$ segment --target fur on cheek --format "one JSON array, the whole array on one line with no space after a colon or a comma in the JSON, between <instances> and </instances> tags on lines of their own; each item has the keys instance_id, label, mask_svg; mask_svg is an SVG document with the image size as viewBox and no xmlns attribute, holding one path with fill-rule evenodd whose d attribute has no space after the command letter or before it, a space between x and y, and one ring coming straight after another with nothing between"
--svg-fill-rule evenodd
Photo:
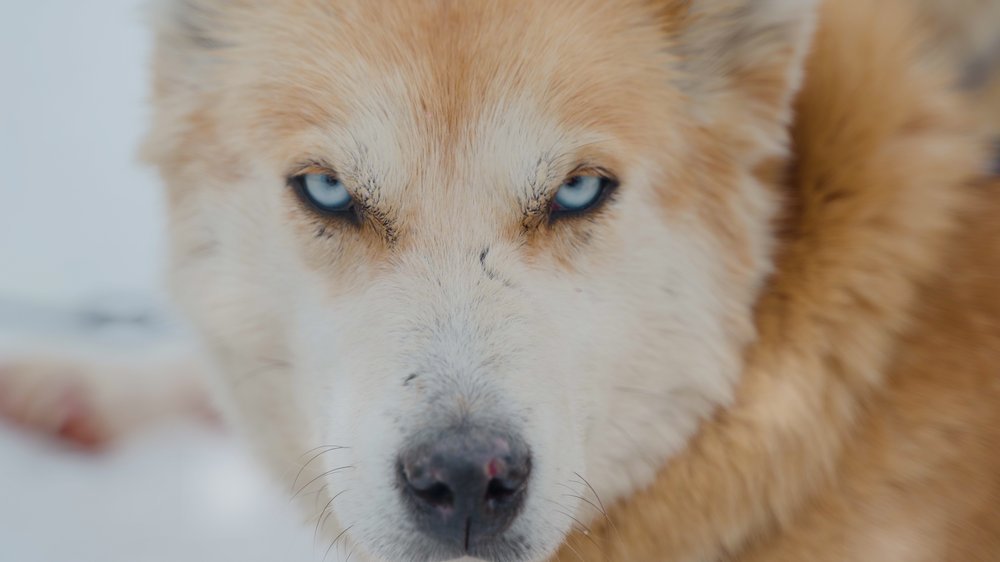
<instances>
[{"instance_id":1,"label":"fur on cheek","mask_svg":"<svg viewBox=\"0 0 1000 562\"><path fill-rule=\"evenodd\" d=\"M788 185L776 186L791 193L790 213L778 254L778 266L756 309L759 338L747 351L746 364L735 403L704 425L685 452L663 467L653 485L609 510L610 519L588 536L572 536L562 556L567 559L604 560L826 559L823 552L843 552L819 539L824 532L841 532L853 513L833 500L818 506L839 505L835 514L807 511L811 499L841 475L845 454L866 438L872 404L883 392L899 338L914 322L914 310L920 291L944 262L946 251L974 194L968 187L982 171L983 149L957 99L948 89L949 79L915 62L918 41L904 2L859 2L828 2L821 13L819 34L806 66L804 88L797 98L792 147L797 160ZM802 513L814 527L795 526ZM794 527L799 534L786 537L780 531ZM756 536L757 548L747 547Z\"/></svg>"}]
</instances>

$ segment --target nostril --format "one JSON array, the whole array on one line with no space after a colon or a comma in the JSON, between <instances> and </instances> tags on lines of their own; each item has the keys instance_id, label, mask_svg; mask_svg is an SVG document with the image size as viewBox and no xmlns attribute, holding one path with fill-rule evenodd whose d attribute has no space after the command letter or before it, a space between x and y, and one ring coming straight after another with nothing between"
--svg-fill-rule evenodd
<instances>
[{"instance_id":1,"label":"nostril","mask_svg":"<svg viewBox=\"0 0 1000 562\"><path fill-rule=\"evenodd\" d=\"M497 504L502 503L508 500L518 492L519 486L512 487L499 478L494 478L489 481L486 491L485 499L491 506Z\"/></svg>"},{"instance_id":2,"label":"nostril","mask_svg":"<svg viewBox=\"0 0 1000 562\"><path fill-rule=\"evenodd\" d=\"M415 496L426 503L439 508L451 508L454 504L454 495L452 490L449 486L442 482L437 482L425 489L419 489L411 484L411 488Z\"/></svg>"}]
</instances>

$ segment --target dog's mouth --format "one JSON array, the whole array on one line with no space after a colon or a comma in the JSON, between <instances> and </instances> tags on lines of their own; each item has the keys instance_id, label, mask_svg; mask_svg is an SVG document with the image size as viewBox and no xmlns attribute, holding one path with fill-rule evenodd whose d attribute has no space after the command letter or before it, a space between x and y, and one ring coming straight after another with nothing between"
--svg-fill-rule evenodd
<instances>
[{"instance_id":1,"label":"dog's mouth","mask_svg":"<svg viewBox=\"0 0 1000 562\"><path fill-rule=\"evenodd\" d=\"M528 553L532 551L532 545L522 537L510 536L506 535L471 541L466 545L445 544L440 541L423 536L409 552L412 560L419 560L431 562L445 562L470 559L479 560L487 562L517 562L529 560ZM473 531L470 524L469 534L472 535Z\"/></svg>"}]
</instances>

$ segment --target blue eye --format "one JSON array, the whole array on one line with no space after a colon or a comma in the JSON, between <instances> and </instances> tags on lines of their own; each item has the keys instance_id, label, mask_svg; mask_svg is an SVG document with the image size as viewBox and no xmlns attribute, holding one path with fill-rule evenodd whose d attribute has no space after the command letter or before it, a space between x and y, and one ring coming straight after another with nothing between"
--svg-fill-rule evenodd
<instances>
[{"instance_id":1,"label":"blue eye","mask_svg":"<svg viewBox=\"0 0 1000 562\"><path fill-rule=\"evenodd\" d=\"M306 174L293 178L302 196L308 200L312 205L325 212L336 213L347 211L352 207L353 201L345 185L335 176L331 174Z\"/></svg>"},{"instance_id":2,"label":"blue eye","mask_svg":"<svg viewBox=\"0 0 1000 562\"><path fill-rule=\"evenodd\" d=\"M601 201L602 196L612 180L599 176L580 175L572 177L561 185L553 200L552 207L552 212L564 212L568 213L585 211Z\"/></svg>"}]
</instances>

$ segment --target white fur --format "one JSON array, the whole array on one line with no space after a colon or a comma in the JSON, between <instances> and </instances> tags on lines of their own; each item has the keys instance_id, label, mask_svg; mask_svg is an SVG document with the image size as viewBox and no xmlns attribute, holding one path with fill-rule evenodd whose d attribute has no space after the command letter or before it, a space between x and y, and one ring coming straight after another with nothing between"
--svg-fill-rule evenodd
<instances>
[{"instance_id":1,"label":"white fur","mask_svg":"<svg viewBox=\"0 0 1000 562\"><path fill-rule=\"evenodd\" d=\"M176 272L179 294L218 348L238 423L286 475L294 475L312 448L330 445L349 447L323 454L297 484L331 470L306 492L320 491L318 506L333 500L328 534L349 527L352 540L390 560L405 557L414 534L392 483L395 459L410 430L438 422L436 414L465 401L473 416L514 421L536 454L527 508L511 530L532 537L532 559L550 553L576 518L582 521L599 516L594 506L617 499L649 483L663 462L682 447L706 414L729 401L737 373L739 350L750 334L734 337L726 321L724 277L714 256L722 251L698 221L683 217L669 226L659 220L655 204L640 197L649 178L637 171L616 206L617 225L644 224L646 228L615 228L608 243L630 250L610 262L590 263L583 253L573 274L561 273L552 265L526 266L496 237L489 222L464 211L474 204L456 193L452 205L427 218L454 225L434 230L373 284L353 289L332 288L323 273L310 270L297 260L297 241L280 222L288 206L275 199L266 171L240 188L250 195L231 202L205 192L203 204L214 223L216 250L202 265L186 264ZM479 164L460 177L427 179L461 185L503 183L527 190L539 153L561 156L575 148L565 139L601 140L583 132L559 130L528 103L500 106L470 131L472 149L461 160ZM366 119L340 138L387 147L398 122ZM385 151L374 173L383 179L413 168ZM518 289L484 277L478 254L488 245L490 266ZM424 396L401 382L414 371ZM749 288L734 305L749 309L753 296Z\"/></svg>"}]
</instances>

